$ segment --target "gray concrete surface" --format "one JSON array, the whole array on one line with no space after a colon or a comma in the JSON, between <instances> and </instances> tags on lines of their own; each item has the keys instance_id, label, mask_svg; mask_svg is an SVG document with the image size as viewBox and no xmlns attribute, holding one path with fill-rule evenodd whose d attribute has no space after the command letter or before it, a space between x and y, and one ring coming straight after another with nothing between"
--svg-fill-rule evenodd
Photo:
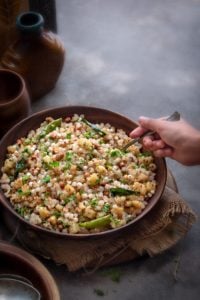
<instances>
[{"instance_id":1,"label":"gray concrete surface","mask_svg":"<svg viewBox=\"0 0 200 300\"><path fill-rule=\"evenodd\" d=\"M32 106L34 111L53 106L82 104L106 108L123 114L135 120L141 115L156 117L167 115L176 110L196 127L200 129L200 0L194 0L122 0L56 0L57 10L58 32L64 42L67 51L66 62L61 76L55 89L49 94ZM116 267L121 273L121 280L117 283L112 281L110 276L103 276L101 271L89 276L81 272L70 274L64 266L57 266L52 262L42 260L56 278L63 300L91 300L102 299L109 300L113 299L120 300L155 300L170 299L195 300L200 299L200 228L199 223L194 226L185 239L172 249L152 259L144 258ZM175 162L168 160L167 162L175 177L181 194L198 214L200 210L200 167L185 167ZM177 282L173 276L176 265L176 259L181 256ZM99 296L94 293L95 288L104 291L104 296Z\"/></svg>"}]
</instances>

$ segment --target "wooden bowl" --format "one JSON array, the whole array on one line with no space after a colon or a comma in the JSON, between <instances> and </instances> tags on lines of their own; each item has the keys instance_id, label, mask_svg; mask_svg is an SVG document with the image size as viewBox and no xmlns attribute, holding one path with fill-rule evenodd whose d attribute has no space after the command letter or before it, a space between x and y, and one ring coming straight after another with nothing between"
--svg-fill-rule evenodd
<instances>
[{"instance_id":1,"label":"wooden bowl","mask_svg":"<svg viewBox=\"0 0 200 300\"><path fill-rule=\"evenodd\" d=\"M0 169L4 162L8 146L14 143L19 138L25 136L32 129L38 128L44 119L49 116L56 118L69 116L73 116L75 114L84 114L87 119L91 122L97 123L100 122L109 123L117 128L120 128L124 130L129 134L137 125L135 122L119 114L104 109L82 106L70 106L66 107L61 107L45 110L34 114L19 123L8 132L0 142L0 150L1 154L0 161ZM21 226L22 230L30 233L34 236L35 233L42 240L42 236L46 237L47 235L51 240L68 239L81 239L81 240L97 238L103 238L106 236L117 234L123 234L124 231L131 230L132 226L147 214L159 200L164 190L166 182L167 173L165 160L160 158L155 158L155 162L157 166L156 176L157 186L155 194L149 199L148 204L142 212L141 214L127 224L119 228L113 229L98 233L84 234L72 234L60 233L55 231L51 231L41 227L37 226L31 224L14 211L10 203L1 190L0 193L0 200L4 207L6 216L5 220L8 226L13 230L18 226ZM23 243L26 242L24 237Z\"/></svg>"},{"instance_id":2,"label":"wooden bowl","mask_svg":"<svg viewBox=\"0 0 200 300\"><path fill-rule=\"evenodd\" d=\"M7 274L15 276L21 276L27 279L33 286L35 288L41 293L42 299L55 300L60 300L59 292L56 284L53 278L46 268L42 265L40 261L25 251L15 246L9 244L5 242L0 242L0 259L1 263L0 274Z\"/></svg>"}]
</instances>

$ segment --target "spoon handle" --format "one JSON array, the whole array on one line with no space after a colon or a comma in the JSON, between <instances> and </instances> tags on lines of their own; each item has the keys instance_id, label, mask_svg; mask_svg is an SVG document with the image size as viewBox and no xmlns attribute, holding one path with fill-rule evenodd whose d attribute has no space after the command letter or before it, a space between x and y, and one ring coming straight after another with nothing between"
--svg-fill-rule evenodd
<instances>
[{"instance_id":1,"label":"spoon handle","mask_svg":"<svg viewBox=\"0 0 200 300\"><path fill-rule=\"evenodd\" d=\"M134 144L141 141L143 138L143 137L147 136L151 136L151 135L155 134L155 131L148 130L139 137L132 140L123 147L122 150L124 151L129 147ZM165 119L163 120L170 121L179 121L180 119L180 113L176 111L174 113Z\"/></svg>"}]
</instances>

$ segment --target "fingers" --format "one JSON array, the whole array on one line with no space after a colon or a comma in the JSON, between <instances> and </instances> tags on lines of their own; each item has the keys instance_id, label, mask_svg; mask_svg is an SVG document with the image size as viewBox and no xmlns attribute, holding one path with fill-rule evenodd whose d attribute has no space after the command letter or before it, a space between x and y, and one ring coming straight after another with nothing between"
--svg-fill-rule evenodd
<instances>
[{"instance_id":1,"label":"fingers","mask_svg":"<svg viewBox=\"0 0 200 300\"><path fill-rule=\"evenodd\" d=\"M140 116L139 121L140 126L135 129L130 133L130 137L133 138L139 137L140 136L148 130L153 130L151 131L159 132L160 124L161 124L161 120L159 119L152 119L145 117L141 117Z\"/></svg>"},{"instance_id":2,"label":"fingers","mask_svg":"<svg viewBox=\"0 0 200 300\"><path fill-rule=\"evenodd\" d=\"M147 131L147 129L143 128L139 126L140 127L138 127L131 132L130 135L131 138L135 138L140 137L143 133Z\"/></svg>"},{"instance_id":3,"label":"fingers","mask_svg":"<svg viewBox=\"0 0 200 300\"><path fill-rule=\"evenodd\" d=\"M173 158L173 149L169 147L167 147L165 148L153 151L154 155L157 157L169 157Z\"/></svg>"},{"instance_id":4,"label":"fingers","mask_svg":"<svg viewBox=\"0 0 200 300\"><path fill-rule=\"evenodd\" d=\"M165 148L167 146L165 142L162 140L161 139L155 140L154 137L153 137L148 136L143 138L143 144L145 148L151 151L153 151Z\"/></svg>"},{"instance_id":5,"label":"fingers","mask_svg":"<svg viewBox=\"0 0 200 300\"><path fill-rule=\"evenodd\" d=\"M161 123L161 120L159 119L153 119L145 117L140 117L139 119L139 123L141 126L141 127L152 130L152 131L159 132L159 128Z\"/></svg>"}]
</instances>

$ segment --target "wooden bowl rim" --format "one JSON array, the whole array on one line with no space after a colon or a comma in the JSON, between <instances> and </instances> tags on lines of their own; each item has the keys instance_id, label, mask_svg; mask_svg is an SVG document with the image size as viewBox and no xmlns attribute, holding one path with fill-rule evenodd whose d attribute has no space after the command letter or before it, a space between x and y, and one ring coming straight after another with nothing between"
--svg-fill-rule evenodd
<instances>
[{"instance_id":1,"label":"wooden bowl rim","mask_svg":"<svg viewBox=\"0 0 200 300\"><path fill-rule=\"evenodd\" d=\"M117 234L129 228L136 223L148 213L157 203L163 194L166 183L167 177L167 173L166 162L164 158L156 158L156 161L159 162L162 167L162 180L160 186L156 189L156 193L149 199L149 203L141 213L136 218L122 226L118 228L108 230L97 233L79 234L75 234L58 232L54 230L49 230L45 228L34 225L27 221L18 214L15 211L1 189L0 190L0 201L4 207L10 211L12 215L16 217L26 225L32 228L36 231L42 233L52 236L58 237L58 236L69 239L90 239L95 237L98 238L105 237L110 235ZM73 110L75 114L77 109L80 110L97 111L100 113L105 113L110 114L118 118L122 119L133 125L132 129L137 126L137 123L128 118L123 115L113 111L101 108L91 106L75 105L70 106L64 106L52 107L35 113L19 122L6 133L0 142L0 150L3 143L6 142L7 138L21 126L27 122L44 115L44 119L47 112L51 117L51 113L55 113L59 111L61 114L65 112L67 117L67 110Z\"/></svg>"}]
</instances>

